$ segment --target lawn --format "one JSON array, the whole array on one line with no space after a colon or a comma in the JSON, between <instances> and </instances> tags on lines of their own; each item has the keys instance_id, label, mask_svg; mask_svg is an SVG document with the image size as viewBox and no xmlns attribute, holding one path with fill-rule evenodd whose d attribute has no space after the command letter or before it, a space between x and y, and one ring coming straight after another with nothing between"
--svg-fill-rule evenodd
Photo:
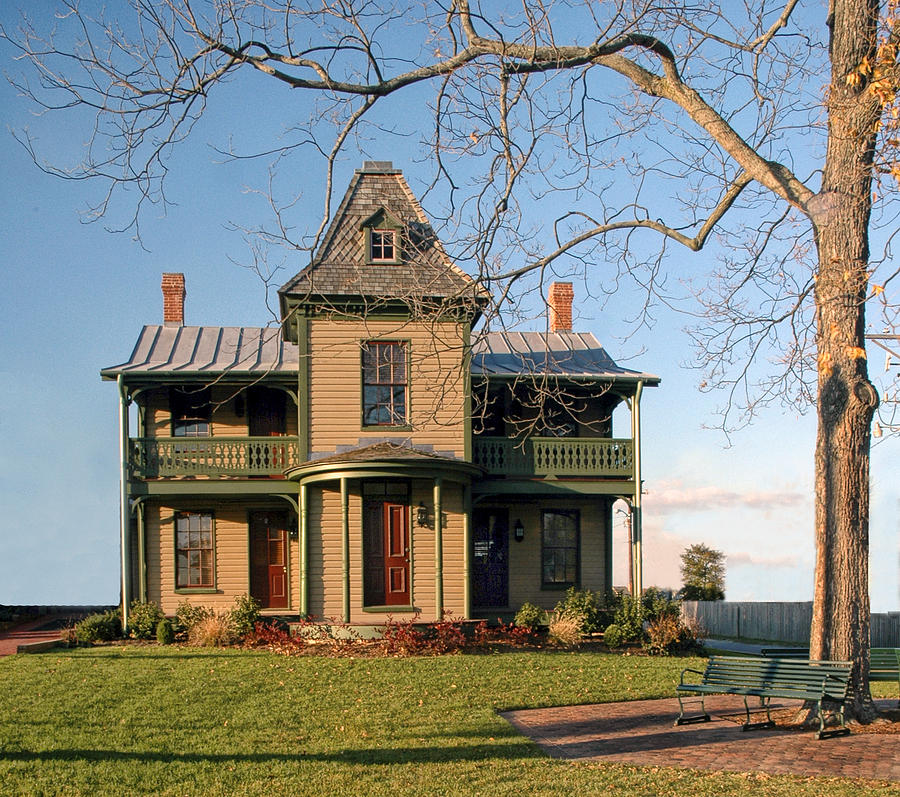
<instances>
[{"instance_id":1,"label":"lawn","mask_svg":"<svg viewBox=\"0 0 900 797\"><path fill-rule=\"evenodd\" d=\"M736 795L870 795L875 784L852 781L707 773L605 764L574 764L550 760L495 714L502 709L672 696L681 668L701 663L697 660L571 652L534 652L399 659L288 658L268 653L230 650L189 650L149 645L59 651L0 659L0 794L347 795L430 794L471 795Z\"/></svg>"}]
</instances>

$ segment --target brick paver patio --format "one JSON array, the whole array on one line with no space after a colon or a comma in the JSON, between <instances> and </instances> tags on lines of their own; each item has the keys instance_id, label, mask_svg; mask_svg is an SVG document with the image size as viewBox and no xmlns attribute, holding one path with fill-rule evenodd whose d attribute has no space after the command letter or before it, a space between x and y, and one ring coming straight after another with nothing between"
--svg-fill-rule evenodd
<instances>
[{"instance_id":1,"label":"brick paver patio","mask_svg":"<svg viewBox=\"0 0 900 797\"><path fill-rule=\"evenodd\" d=\"M666 766L716 771L759 772L808 776L834 776L900 782L900 734L881 734L854 732L849 736L816 741L812 731L781 728L742 732L743 703L741 698L732 696L707 697L707 707L713 716L712 722L676 727L672 724L678 713L678 701L672 698L666 699L514 711L501 714L520 732L530 738L552 757L580 761L609 761L644 766ZM878 702L886 708L896 708L896 700Z\"/></svg>"}]
</instances>

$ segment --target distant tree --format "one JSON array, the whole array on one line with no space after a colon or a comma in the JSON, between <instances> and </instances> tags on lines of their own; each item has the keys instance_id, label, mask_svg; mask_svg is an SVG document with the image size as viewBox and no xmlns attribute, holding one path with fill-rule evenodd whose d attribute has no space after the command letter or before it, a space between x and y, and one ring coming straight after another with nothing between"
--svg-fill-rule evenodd
<instances>
[{"instance_id":1,"label":"distant tree","mask_svg":"<svg viewBox=\"0 0 900 797\"><path fill-rule=\"evenodd\" d=\"M725 596L724 590L725 580L725 554L700 543L687 547L681 555L681 572L684 585L680 596L686 600L723 600Z\"/></svg>"}]
</instances>

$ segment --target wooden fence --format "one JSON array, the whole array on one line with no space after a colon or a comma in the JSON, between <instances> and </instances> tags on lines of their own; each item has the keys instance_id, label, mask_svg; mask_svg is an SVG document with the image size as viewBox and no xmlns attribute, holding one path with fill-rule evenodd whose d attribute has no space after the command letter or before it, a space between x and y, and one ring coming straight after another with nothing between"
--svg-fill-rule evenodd
<instances>
[{"instance_id":1,"label":"wooden fence","mask_svg":"<svg viewBox=\"0 0 900 797\"><path fill-rule=\"evenodd\" d=\"M812 612L812 602L741 602L719 601L685 601L682 605L682 617L698 622L711 637L728 637L803 644L808 644ZM870 638L872 647L900 647L900 612L872 613Z\"/></svg>"}]
</instances>

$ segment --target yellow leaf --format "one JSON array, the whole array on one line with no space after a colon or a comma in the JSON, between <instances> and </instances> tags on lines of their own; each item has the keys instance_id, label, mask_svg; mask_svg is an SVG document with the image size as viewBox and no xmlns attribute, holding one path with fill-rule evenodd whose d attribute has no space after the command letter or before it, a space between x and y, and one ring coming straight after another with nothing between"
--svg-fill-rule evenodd
<instances>
[{"instance_id":1,"label":"yellow leaf","mask_svg":"<svg viewBox=\"0 0 900 797\"><path fill-rule=\"evenodd\" d=\"M852 347L847 347L847 354L853 359L867 359L866 353L864 349L859 347L854 347L850 346Z\"/></svg>"}]
</instances>

